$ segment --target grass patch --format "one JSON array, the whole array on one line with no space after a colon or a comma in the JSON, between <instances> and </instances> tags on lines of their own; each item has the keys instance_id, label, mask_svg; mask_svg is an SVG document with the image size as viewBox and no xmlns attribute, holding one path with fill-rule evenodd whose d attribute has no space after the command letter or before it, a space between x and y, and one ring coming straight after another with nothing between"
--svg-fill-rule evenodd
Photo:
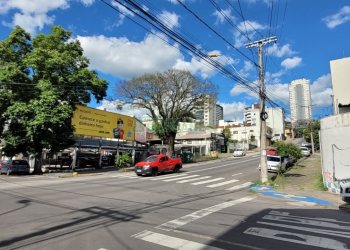
<instances>
[{"instance_id":1,"label":"grass patch","mask_svg":"<svg viewBox=\"0 0 350 250\"><path fill-rule=\"evenodd\" d=\"M327 187L324 185L323 180L322 173L319 173L316 177L314 181L314 186L316 190L323 191L327 191Z\"/></svg>"},{"instance_id":2,"label":"grass patch","mask_svg":"<svg viewBox=\"0 0 350 250\"><path fill-rule=\"evenodd\" d=\"M276 187L275 186L275 181L271 179L268 179L267 183L265 184L268 186ZM263 185L261 181L262 180L257 180L251 185L254 186L259 185Z\"/></svg>"}]
</instances>

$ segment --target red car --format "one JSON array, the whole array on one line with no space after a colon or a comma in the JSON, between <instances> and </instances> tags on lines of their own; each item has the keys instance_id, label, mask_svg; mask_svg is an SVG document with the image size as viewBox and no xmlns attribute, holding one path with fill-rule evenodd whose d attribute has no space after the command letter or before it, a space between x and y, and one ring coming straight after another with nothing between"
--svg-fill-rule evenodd
<instances>
[{"instance_id":1,"label":"red car","mask_svg":"<svg viewBox=\"0 0 350 250\"><path fill-rule=\"evenodd\" d=\"M266 150L266 154L272 156L277 156L278 155L277 150L278 149L272 148Z\"/></svg>"},{"instance_id":2,"label":"red car","mask_svg":"<svg viewBox=\"0 0 350 250\"><path fill-rule=\"evenodd\" d=\"M166 172L179 172L179 171L182 167L182 160L179 158L169 158L169 156L161 154L157 155L154 155L150 156L143 161L136 164L134 168L135 173L139 176L144 175L150 175L155 176L159 173Z\"/></svg>"}]
</instances>

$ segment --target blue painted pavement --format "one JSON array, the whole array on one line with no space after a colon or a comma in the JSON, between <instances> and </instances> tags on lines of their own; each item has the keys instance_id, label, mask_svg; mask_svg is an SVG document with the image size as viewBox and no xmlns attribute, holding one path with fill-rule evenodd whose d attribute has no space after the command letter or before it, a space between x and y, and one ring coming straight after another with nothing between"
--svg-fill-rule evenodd
<instances>
[{"instance_id":1,"label":"blue painted pavement","mask_svg":"<svg viewBox=\"0 0 350 250\"><path fill-rule=\"evenodd\" d=\"M271 186L263 186L258 185L250 187L252 188L249 189L252 190L262 194L266 196L269 196L275 198L280 198L289 199L295 201L299 201L304 202L313 203L325 206L333 206L333 203L332 203L328 201L308 196L300 196L292 195L281 193L274 191L273 187Z\"/></svg>"}]
</instances>

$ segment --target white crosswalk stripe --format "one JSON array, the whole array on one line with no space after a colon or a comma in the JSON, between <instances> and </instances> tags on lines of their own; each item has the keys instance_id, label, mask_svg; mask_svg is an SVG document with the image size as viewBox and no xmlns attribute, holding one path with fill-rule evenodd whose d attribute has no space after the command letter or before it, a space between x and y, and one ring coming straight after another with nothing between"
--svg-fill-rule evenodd
<instances>
[{"instance_id":1,"label":"white crosswalk stripe","mask_svg":"<svg viewBox=\"0 0 350 250\"><path fill-rule=\"evenodd\" d=\"M220 250L221 248L214 247L209 245L202 244L197 242L187 240L175 237L162 234L153 232L151 231L146 230L133 236L134 238L146 241L152 243L156 244L172 249L179 249L186 250L184 249L199 250L203 249L212 250Z\"/></svg>"},{"instance_id":2,"label":"white crosswalk stripe","mask_svg":"<svg viewBox=\"0 0 350 250\"><path fill-rule=\"evenodd\" d=\"M221 182L219 183L206 186L206 187L213 188L229 184L236 182L240 181L239 180L233 179L234 180L224 181L226 182Z\"/></svg>"},{"instance_id":3,"label":"white crosswalk stripe","mask_svg":"<svg viewBox=\"0 0 350 250\"><path fill-rule=\"evenodd\" d=\"M225 190L232 191L237 190L248 187L254 183L251 182L248 182L238 185L232 187Z\"/></svg>"},{"instance_id":4,"label":"white crosswalk stripe","mask_svg":"<svg viewBox=\"0 0 350 250\"><path fill-rule=\"evenodd\" d=\"M201 177L190 179L179 181L175 182L178 183L185 183L189 182L196 181L204 179L207 179L211 177L212 176L204 176L202 177Z\"/></svg>"},{"instance_id":5,"label":"white crosswalk stripe","mask_svg":"<svg viewBox=\"0 0 350 250\"><path fill-rule=\"evenodd\" d=\"M193 185L199 185L208 183L217 181L225 179L226 178L221 177L219 178L212 179L210 180L202 181L194 183L190 183Z\"/></svg>"},{"instance_id":6,"label":"white crosswalk stripe","mask_svg":"<svg viewBox=\"0 0 350 250\"><path fill-rule=\"evenodd\" d=\"M200 175L191 175L189 176L183 176L175 178L163 180L161 181L167 182L176 181L184 179L187 179L199 176Z\"/></svg>"},{"instance_id":7,"label":"white crosswalk stripe","mask_svg":"<svg viewBox=\"0 0 350 250\"><path fill-rule=\"evenodd\" d=\"M188 183L195 186L209 184L204 187L211 188L215 188L231 184L240 181L237 179L225 180L225 177L212 178L212 176L202 176L195 174L184 173L176 174L169 174L152 177L140 177L135 175L135 173L125 173L111 176L113 177L133 179L158 181L169 182L174 182L179 184ZM254 183L251 182L247 182L224 189L228 191L233 191L243 189L248 187ZM234 176L241 175L241 173L231 175Z\"/></svg>"},{"instance_id":8,"label":"white crosswalk stripe","mask_svg":"<svg viewBox=\"0 0 350 250\"><path fill-rule=\"evenodd\" d=\"M164 176L150 177L147 179L154 180L162 180L166 179L179 177L182 176L186 176L189 174L183 173L182 174L178 174L174 175L175 174L171 174Z\"/></svg>"}]
</instances>

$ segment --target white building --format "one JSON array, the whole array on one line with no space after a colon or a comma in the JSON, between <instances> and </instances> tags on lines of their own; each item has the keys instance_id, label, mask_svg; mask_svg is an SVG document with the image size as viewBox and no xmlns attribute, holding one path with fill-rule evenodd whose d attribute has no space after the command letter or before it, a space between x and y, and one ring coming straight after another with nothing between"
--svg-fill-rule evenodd
<instances>
[{"instance_id":1,"label":"white building","mask_svg":"<svg viewBox=\"0 0 350 250\"><path fill-rule=\"evenodd\" d=\"M331 74L333 91L333 100L334 114L339 114L347 112L350 112L350 57L344 58L336 60L330 61Z\"/></svg>"},{"instance_id":2,"label":"white building","mask_svg":"<svg viewBox=\"0 0 350 250\"><path fill-rule=\"evenodd\" d=\"M259 106L258 104L254 104L250 107L246 107L244 111L244 120L247 125L256 125L260 126L260 113Z\"/></svg>"},{"instance_id":3,"label":"white building","mask_svg":"<svg viewBox=\"0 0 350 250\"><path fill-rule=\"evenodd\" d=\"M272 132L273 136L272 140L283 140L284 138L285 127L284 118L284 113L282 109L283 108L267 108L266 111L268 115L268 119L266 121L266 125L272 129Z\"/></svg>"},{"instance_id":4,"label":"white building","mask_svg":"<svg viewBox=\"0 0 350 250\"><path fill-rule=\"evenodd\" d=\"M217 125L216 116L216 100L215 96L210 96L208 95L205 101L202 109L198 109L195 114L195 119L198 121L202 121L204 125L205 126L209 126L213 127Z\"/></svg>"},{"instance_id":5,"label":"white building","mask_svg":"<svg viewBox=\"0 0 350 250\"><path fill-rule=\"evenodd\" d=\"M291 114L291 120L293 125L297 123L299 121L303 121L308 120L312 118L311 104L311 100L310 87L309 80L305 79L300 79L292 81L289 87L290 104Z\"/></svg>"}]
</instances>

